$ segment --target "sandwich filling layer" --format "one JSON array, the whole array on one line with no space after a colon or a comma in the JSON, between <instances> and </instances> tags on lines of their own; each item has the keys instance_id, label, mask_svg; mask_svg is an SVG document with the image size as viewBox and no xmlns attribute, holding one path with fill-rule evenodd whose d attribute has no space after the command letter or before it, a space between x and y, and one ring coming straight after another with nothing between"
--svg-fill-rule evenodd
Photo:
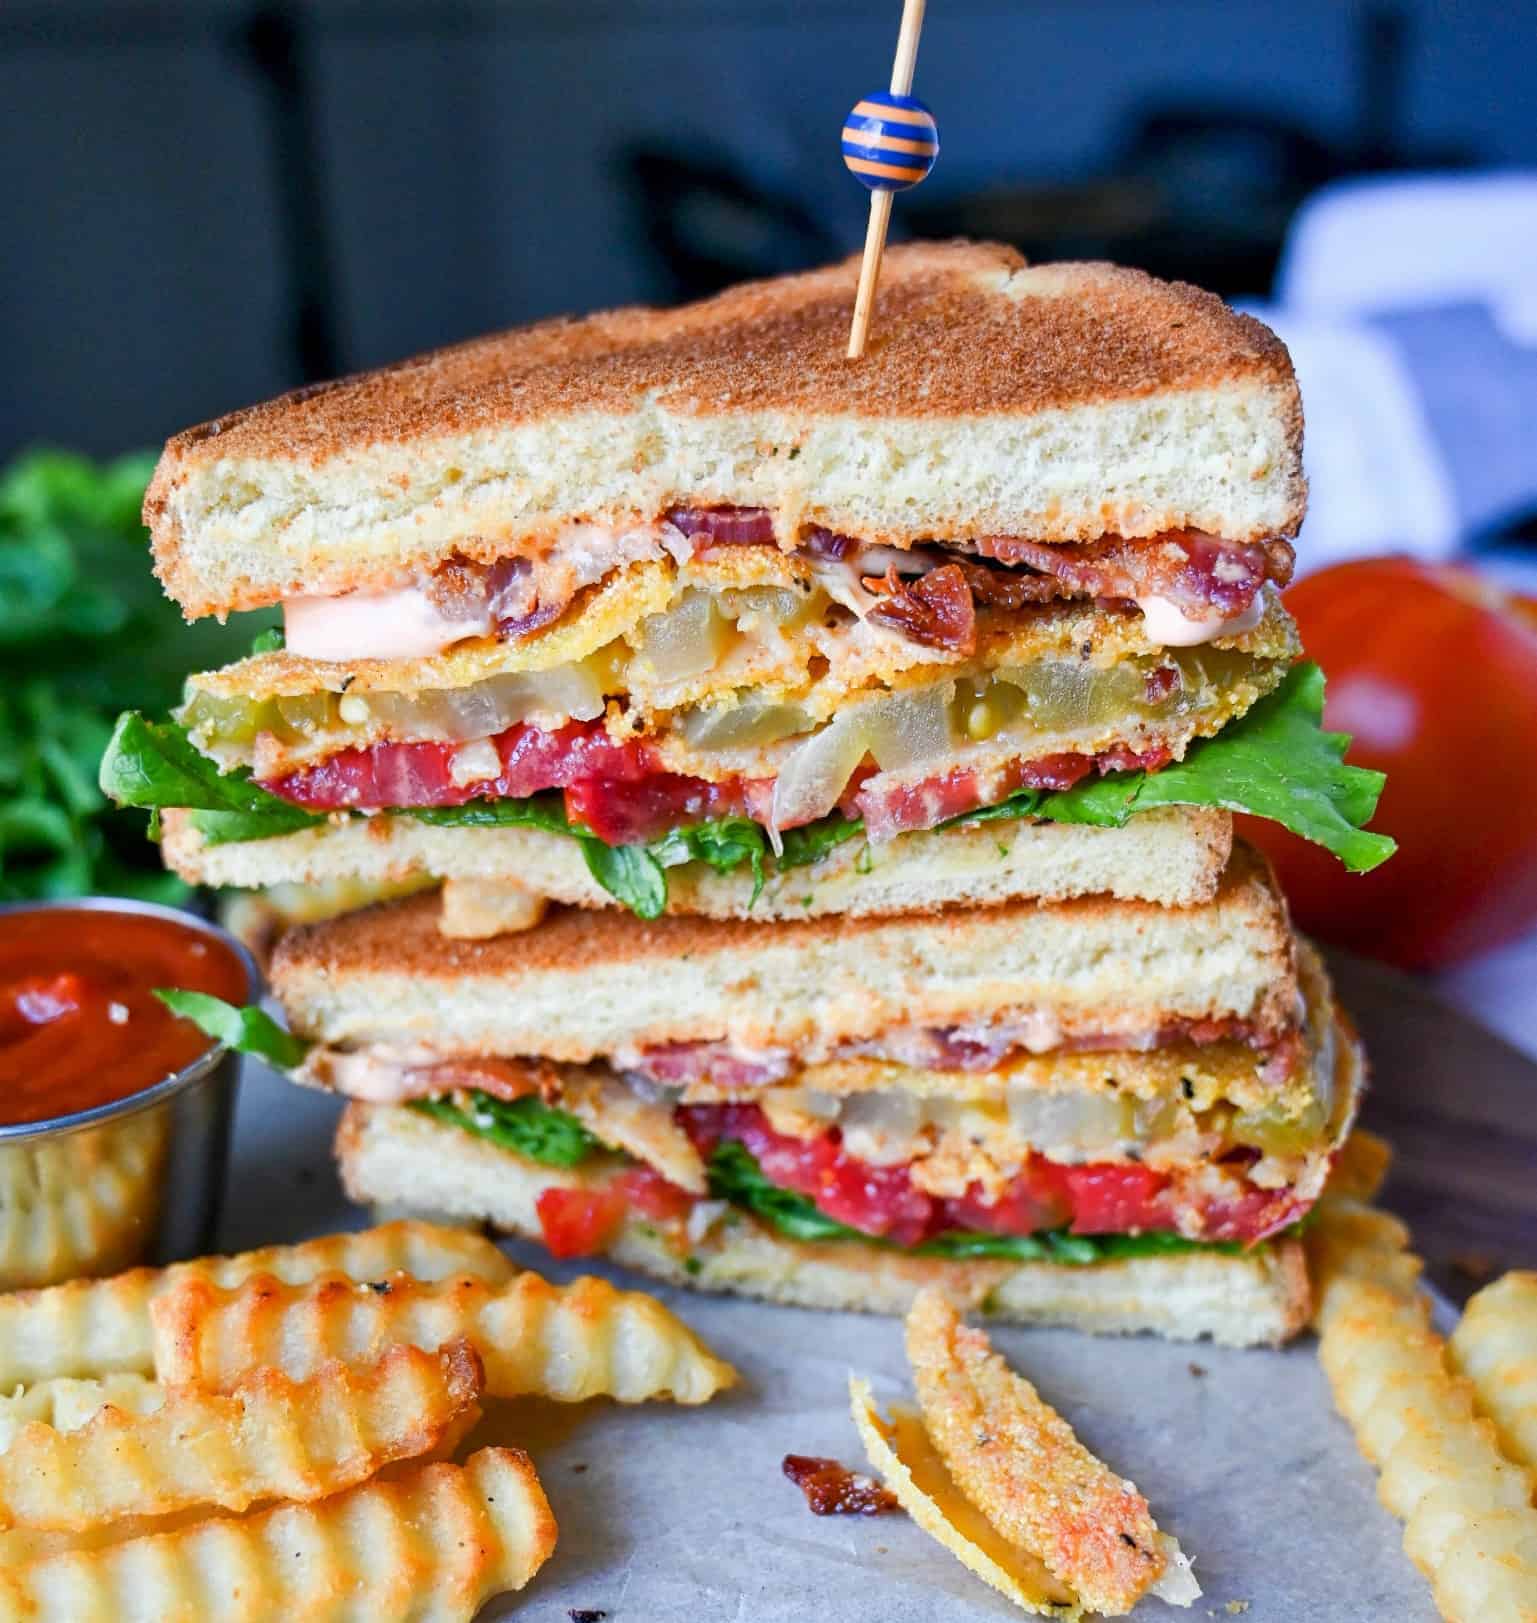
<instances>
[{"instance_id":1,"label":"sandwich filling layer","mask_svg":"<svg viewBox=\"0 0 1537 1623\"><path fill-rule=\"evenodd\" d=\"M737 1208L797 1239L856 1239L929 1255L1039 1257L1070 1262L1189 1245L1253 1246L1300 1221L1321 1189L1332 1157L1353 1119L1361 1083L1359 1050L1336 1010L1317 956L1303 949L1306 1014L1281 1063L1227 1037L1197 1043L1188 1033L1144 1052L1059 1053L1015 1059L989 1070L935 1071L865 1060L803 1065L788 1082L755 1083L730 1069L667 1085L633 1070L432 1054L428 1051L311 1049L298 1077L370 1103L405 1104L534 1162L584 1170L588 1183L539 1212L552 1248L569 1255L584 1224L597 1250L604 1227L639 1211L685 1245Z\"/></svg>"},{"instance_id":2,"label":"sandwich filling layer","mask_svg":"<svg viewBox=\"0 0 1537 1623\"><path fill-rule=\"evenodd\" d=\"M284 603L287 646L299 657L327 660L416 658L477 638L519 641L562 617L581 591L629 564L671 556L680 564L728 548L781 548L815 572L830 595L865 619L923 646L964 651L974 638L977 609L1079 598L1124 602L1142 612L1150 641L1185 647L1253 628L1263 583L1288 584L1294 563L1292 547L1283 540L1236 544L1196 531L1176 531L1153 537L1064 544L997 536L903 548L873 545L813 525L781 544L768 508L674 507L655 522L622 527L587 523L565 524L540 548L486 563L458 556L414 581L384 590L291 598Z\"/></svg>"},{"instance_id":3,"label":"sandwich filling layer","mask_svg":"<svg viewBox=\"0 0 1537 1623\"><path fill-rule=\"evenodd\" d=\"M599 885L646 917L666 908L667 868L698 861L722 871L802 866L856 835L876 844L978 814L1113 826L1154 805L1207 805L1273 816L1363 868L1383 859L1391 844L1359 829L1374 807L1376 778L1341 764L1341 741L1320 732L1321 677L1295 665L1296 633L1271 584L1255 584L1258 625L1199 647L1162 647L1147 640L1145 617L1118 600L983 605L962 648L928 646L835 599L815 569L771 546L717 547L700 560L639 562L587 593L570 614L519 644L484 637L414 660L316 661L277 649L192 680L175 724L126 717L103 764L102 786L123 804L188 810L205 845L251 841L387 810L450 826L529 827L576 838Z\"/></svg>"}]
</instances>

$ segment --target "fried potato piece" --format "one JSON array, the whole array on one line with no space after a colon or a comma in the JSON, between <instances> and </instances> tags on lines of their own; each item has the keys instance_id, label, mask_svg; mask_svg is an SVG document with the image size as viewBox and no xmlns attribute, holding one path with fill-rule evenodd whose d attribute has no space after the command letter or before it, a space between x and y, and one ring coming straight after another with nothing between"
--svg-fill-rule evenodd
<instances>
[{"instance_id":1,"label":"fried potato piece","mask_svg":"<svg viewBox=\"0 0 1537 1623\"><path fill-rule=\"evenodd\" d=\"M1399 1295L1414 1296L1424 1265L1409 1249L1409 1232L1401 1221L1356 1199L1327 1196L1315 1207L1316 1218L1307 1231L1305 1243L1314 1298L1314 1327L1322 1333L1338 1301L1351 1301L1348 1290L1342 1298L1335 1290L1340 1281L1364 1281L1378 1283Z\"/></svg>"},{"instance_id":2,"label":"fried potato piece","mask_svg":"<svg viewBox=\"0 0 1537 1623\"><path fill-rule=\"evenodd\" d=\"M430 1350L458 1336L467 1338L484 1360L488 1396L536 1395L572 1403L603 1395L628 1403L666 1397L687 1404L703 1403L736 1381L736 1371L713 1355L692 1331L654 1298L642 1292L620 1291L600 1278L584 1277L558 1288L531 1272L499 1288L467 1274L429 1284L399 1273L366 1285L334 1275L304 1284L289 1284L261 1275L230 1291L203 1279L187 1279L153 1304L155 1364L161 1379L223 1389L261 1365L275 1365L295 1379L309 1375L327 1359L374 1359L391 1343L405 1342Z\"/></svg>"},{"instance_id":3,"label":"fried potato piece","mask_svg":"<svg viewBox=\"0 0 1537 1623\"><path fill-rule=\"evenodd\" d=\"M1537 1471L1537 1271L1511 1271L1470 1298L1448 1347L1452 1366L1472 1381L1477 1407L1492 1421L1505 1454L1522 1466Z\"/></svg>"},{"instance_id":4,"label":"fried potato piece","mask_svg":"<svg viewBox=\"0 0 1537 1623\"><path fill-rule=\"evenodd\" d=\"M1392 1150L1386 1140L1358 1126L1350 1134L1340 1149L1330 1173L1327 1190L1330 1196L1364 1202L1374 1199L1386 1178L1392 1159Z\"/></svg>"},{"instance_id":5,"label":"fried potato piece","mask_svg":"<svg viewBox=\"0 0 1537 1623\"><path fill-rule=\"evenodd\" d=\"M921 1417L911 1409L895 1408L889 1421L876 1408L868 1381L851 1375L849 1382L852 1415L872 1469L878 1472L912 1520L953 1554L966 1568L1029 1613L1065 1619L1080 1619L1083 1608L1037 1558L1005 1539L985 1516L956 1487L923 1428Z\"/></svg>"},{"instance_id":6,"label":"fried potato piece","mask_svg":"<svg viewBox=\"0 0 1537 1623\"><path fill-rule=\"evenodd\" d=\"M437 1445L448 1427L474 1408L484 1383L479 1358L462 1339L434 1354L396 1345L371 1365L325 1364L308 1380L295 1381L274 1368L255 1371L224 1396L188 1386L169 1387L160 1406L148 1415L135 1415L107 1406L71 1433L35 1421L23 1426L0 1459L0 1519L4 1525L77 1532L126 1516L160 1516L205 1506L241 1512L266 1500L312 1501L352 1487L391 1462L416 1457Z\"/></svg>"},{"instance_id":7,"label":"fried potato piece","mask_svg":"<svg viewBox=\"0 0 1537 1623\"><path fill-rule=\"evenodd\" d=\"M554 1549L557 1528L532 1464L520 1450L495 1448L476 1453L462 1467L438 1463L389 1480L378 1480L310 1505L284 1505L241 1519L217 1518L94 1551L64 1553L0 1570L0 1623L325 1623L468 1623L489 1596L524 1587Z\"/></svg>"},{"instance_id":8,"label":"fried potato piece","mask_svg":"<svg viewBox=\"0 0 1537 1623\"><path fill-rule=\"evenodd\" d=\"M148 1306L157 1296L189 1278L201 1278L227 1289L257 1273L270 1274L292 1284L339 1272L355 1279L377 1279L400 1269L426 1281L469 1272L497 1284L511 1278L515 1271L509 1259L484 1237L458 1228L406 1220L286 1246L276 1246L225 1257L204 1258L163 1269L138 1269L103 1280L79 1280L45 1289L0 1296L0 1390L55 1377L94 1377L119 1372L152 1375L155 1367Z\"/></svg>"},{"instance_id":9,"label":"fried potato piece","mask_svg":"<svg viewBox=\"0 0 1537 1623\"><path fill-rule=\"evenodd\" d=\"M919 1293L906 1319L907 1350L928 1435L957 1484L1009 1542L1032 1554L1089 1609L1108 1616L1125 1615L1164 1575L1170 1557L1143 1496L1084 1447L1065 1420L1043 1401L1030 1383L1009 1369L983 1332L965 1327L952 1303L932 1287Z\"/></svg>"},{"instance_id":10,"label":"fried potato piece","mask_svg":"<svg viewBox=\"0 0 1537 1623\"><path fill-rule=\"evenodd\" d=\"M1404 1550L1430 1581L1437 1608L1450 1623L1496 1623L1537 1618L1537 1510L1532 1510L1533 1474L1502 1454L1494 1427L1475 1413L1475 1388L1449 1367L1445 1342L1430 1326L1428 1305L1418 1292L1419 1261L1407 1250L1408 1232L1395 1220L1352 1201L1327 1202L1306 1243L1318 1286L1319 1356L1339 1409L1352 1426L1364 1454L1380 1467L1379 1497L1405 1523Z\"/></svg>"},{"instance_id":11,"label":"fried potato piece","mask_svg":"<svg viewBox=\"0 0 1537 1623\"><path fill-rule=\"evenodd\" d=\"M165 1388L143 1375L120 1373L97 1380L58 1376L20 1389L9 1395L0 1396L0 1452L8 1448L19 1431L29 1422L39 1422L61 1432L73 1431L108 1404L127 1414L146 1415L158 1409L163 1400Z\"/></svg>"}]
</instances>

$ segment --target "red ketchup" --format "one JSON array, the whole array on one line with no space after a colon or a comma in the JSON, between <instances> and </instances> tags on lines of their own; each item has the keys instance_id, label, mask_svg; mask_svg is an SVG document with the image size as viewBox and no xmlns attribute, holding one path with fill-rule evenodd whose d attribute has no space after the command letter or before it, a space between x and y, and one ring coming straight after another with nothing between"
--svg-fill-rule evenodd
<instances>
[{"instance_id":1,"label":"red ketchup","mask_svg":"<svg viewBox=\"0 0 1537 1623\"><path fill-rule=\"evenodd\" d=\"M173 987L209 993L240 1004L249 991L245 966L227 947L199 930L151 915L92 909L57 908L0 915L0 1125L32 1123L101 1106L143 1090L186 1067L211 1047L209 1038L189 1022L173 1015L153 994L155 988Z\"/></svg>"}]
</instances>

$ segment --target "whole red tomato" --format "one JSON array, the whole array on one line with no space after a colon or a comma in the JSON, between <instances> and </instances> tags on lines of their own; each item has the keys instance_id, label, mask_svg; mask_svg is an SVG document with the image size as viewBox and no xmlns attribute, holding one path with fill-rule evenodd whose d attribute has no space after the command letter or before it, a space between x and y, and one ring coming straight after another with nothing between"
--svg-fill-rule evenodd
<instances>
[{"instance_id":1,"label":"whole red tomato","mask_svg":"<svg viewBox=\"0 0 1537 1623\"><path fill-rule=\"evenodd\" d=\"M1349 760L1389 775L1373 827L1398 839L1399 853L1369 875L1349 875L1332 857L1269 823L1244 818L1244 835L1264 847L1275 861L1299 925L1323 939L1411 969L1436 969L1508 941L1537 926L1537 602L1512 596L1472 570L1385 557L1342 564L1302 579L1284 598L1299 625L1307 654L1323 667L1327 678L1325 726L1354 735Z\"/></svg>"}]
</instances>

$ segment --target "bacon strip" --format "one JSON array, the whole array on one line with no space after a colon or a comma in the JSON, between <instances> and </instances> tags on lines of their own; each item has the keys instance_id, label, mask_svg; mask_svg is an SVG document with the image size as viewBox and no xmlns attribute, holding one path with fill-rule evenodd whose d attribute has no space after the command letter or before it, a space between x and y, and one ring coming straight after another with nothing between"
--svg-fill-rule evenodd
<instances>
[{"instance_id":1,"label":"bacon strip","mask_svg":"<svg viewBox=\"0 0 1537 1623\"><path fill-rule=\"evenodd\" d=\"M1248 610L1267 578L1283 588L1291 579L1295 556L1290 544L1280 540L1249 544L1231 543L1198 531L1186 529L1143 541L1111 537L1082 544L1047 544L1014 537L981 537L976 544L981 555L1010 566L1025 565L1055 579L1064 595L1119 599L1159 596L1171 600L1190 618L1201 618L1216 610L1229 619Z\"/></svg>"},{"instance_id":2,"label":"bacon strip","mask_svg":"<svg viewBox=\"0 0 1537 1623\"><path fill-rule=\"evenodd\" d=\"M772 514L767 508L717 506L708 508L674 507L666 513L665 520L692 540L710 545L728 546L743 545L773 545L776 540Z\"/></svg>"}]
</instances>

